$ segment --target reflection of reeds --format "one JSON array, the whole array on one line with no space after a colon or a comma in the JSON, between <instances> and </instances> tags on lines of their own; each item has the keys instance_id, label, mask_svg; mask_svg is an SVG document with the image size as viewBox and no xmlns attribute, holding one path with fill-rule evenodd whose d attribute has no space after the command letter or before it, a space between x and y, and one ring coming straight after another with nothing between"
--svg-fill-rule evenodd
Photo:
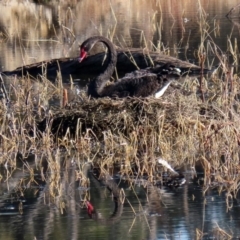
<instances>
[{"instance_id":1,"label":"reflection of reeds","mask_svg":"<svg viewBox=\"0 0 240 240\"><path fill-rule=\"evenodd\" d=\"M217 227L214 229L213 230L213 236L217 238L218 239L233 239L233 237L225 231L219 227L217 223L216 222Z\"/></svg>"}]
</instances>

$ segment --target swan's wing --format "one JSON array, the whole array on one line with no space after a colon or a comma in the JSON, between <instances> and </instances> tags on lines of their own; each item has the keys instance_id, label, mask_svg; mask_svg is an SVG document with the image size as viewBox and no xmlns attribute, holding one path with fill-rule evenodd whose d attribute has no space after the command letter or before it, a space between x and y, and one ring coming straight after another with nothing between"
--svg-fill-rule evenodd
<instances>
[{"instance_id":1,"label":"swan's wing","mask_svg":"<svg viewBox=\"0 0 240 240\"><path fill-rule=\"evenodd\" d=\"M161 88L162 84L157 75L155 74L148 73L148 74L138 77L132 77L132 75L130 75L126 76L114 84L105 87L103 91L103 95L102 96L118 97L122 98L123 97L131 96L142 97L146 97L153 94Z\"/></svg>"}]
</instances>

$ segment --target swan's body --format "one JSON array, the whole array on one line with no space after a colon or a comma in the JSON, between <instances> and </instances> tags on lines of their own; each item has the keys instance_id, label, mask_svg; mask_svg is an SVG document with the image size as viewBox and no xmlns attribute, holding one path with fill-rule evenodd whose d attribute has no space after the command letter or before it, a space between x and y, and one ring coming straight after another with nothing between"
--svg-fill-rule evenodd
<instances>
[{"instance_id":1,"label":"swan's body","mask_svg":"<svg viewBox=\"0 0 240 240\"><path fill-rule=\"evenodd\" d=\"M137 71L133 73L127 75L113 84L106 86L106 82L110 79L115 69L117 61L117 53L115 48L111 42L107 38L99 36L95 36L88 39L82 43L81 47L80 58L81 62L87 55L87 54L97 42L101 42L107 47L108 51L108 59L107 66L100 75L93 79L91 81L88 87L88 95L95 98L104 97L117 97L121 98L130 96L141 97L146 97L155 93L155 97L160 97L165 91L170 84L172 80L178 79L180 75L178 70L169 64L163 66L158 68L151 68Z\"/></svg>"},{"instance_id":2,"label":"swan's body","mask_svg":"<svg viewBox=\"0 0 240 240\"><path fill-rule=\"evenodd\" d=\"M129 74L124 77L120 79L115 83L106 86L106 82L110 78L103 79L103 81L98 81L98 78L92 80L88 87L88 95L95 98L104 97L110 97L114 98L117 97L122 98L130 96L131 97L135 96L136 97L146 97L155 93L155 97L161 97L165 91L172 81L179 77L179 73L168 73L167 75L163 75L161 71L158 75L150 72L146 72L140 76L134 76L133 74ZM159 90L164 90L163 92Z\"/></svg>"}]
</instances>

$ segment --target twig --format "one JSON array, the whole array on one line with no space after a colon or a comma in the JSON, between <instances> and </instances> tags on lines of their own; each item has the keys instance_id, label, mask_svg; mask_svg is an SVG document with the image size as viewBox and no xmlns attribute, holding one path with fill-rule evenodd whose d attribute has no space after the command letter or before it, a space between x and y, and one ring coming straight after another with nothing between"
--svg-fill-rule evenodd
<instances>
[{"instance_id":1,"label":"twig","mask_svg":"<svg viewBox=\"0 0 240 240\"><path fill-rule=\"evenodd\" d=\"M66 88L63 88L63 92L62 105L63 109L68 103L68 92Z\"/></svg>"},{"instance_id":2,"label":"twig","mask_svg":"<svg viewBox=\"0 0 240 240\"><path fill-rule=\"evenodd\" d=\"M204 66L205 58L206 58L205 54L200 54L199 58L200 60L201 73L200 78L200 89L202 100L202 102L205 102L205 99L203 87L203 76Z\"/></svg>"}]
</instances>

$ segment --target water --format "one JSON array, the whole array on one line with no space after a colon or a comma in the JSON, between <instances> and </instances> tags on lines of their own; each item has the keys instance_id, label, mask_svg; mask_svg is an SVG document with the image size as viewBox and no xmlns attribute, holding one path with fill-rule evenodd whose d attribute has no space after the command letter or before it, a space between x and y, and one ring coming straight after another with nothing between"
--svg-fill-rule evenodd
<instances>
[{"instance_id":1,"label":"water","mask_svg":"<svg viewBox=\"0 0 240 240\"><path fill-rule=\"evenodd\" d=\"M220 239L214 229L220 228L228 233L233 235L235 239L240 236L239 223L240 223L239 210L239 204L237 200L228 201L232 206L231 210L227 208L225 192L219 193L215 190L208 190L204 196L201 188L192 178L189 173L185 172L185 176L187 179L187 184L177 189L171 189L164 187L160 188L152 185L145 186L137 184L133 190L126 182L122 181L118 188L123 188L125 195L125 200L122 208L115 209L110 193L107 189L92 177L90 177L90 188L85 188L79 187L79 182L74 173L76 169L73 165L68 168L61 173L61 178L59 187L62 193L52 202L50 195L54 172L50 173L49 169L45 174L46 182L41 181L41 176L37 174L38 170L35 168L35 183L31 182L27 170L24 175L21 169L17 170L9 182L17 185L10 184L9 191L6 190L8 182L1 183L0 205L0 235L1 239L42 239L195 239L196 235L196 229L204 233L203 239ZM89 191L90 201L101 218L95 219L91 219L88 214L86 208L82 203L85 190ZM13 202L22 190L24 197L16 203ZM34 156L30 156L27 161L31 167L35 160ZM22 188L16 184L23 180L23 175L25 180L22 183ZM60 207L64 201L65 206ZM112 215L115 210L115 216Z\"/></svg>"},{"instance_id":2,"label":"water","mask_svg":"<svg viewBox=\"0 0 240 240\"><path fill-rule=\"evenodd\" d=\"M0 70L12 70L19 66L48 59L68 56L73 57L78 56L78 45L88 37L99 34L112 38L115 44L126 47L159 47L172 55L198 63L197 52L202 41L199 27L201 18L199 14L199 7L203 8L205 12L204 17L209 25L209 33L214 42L221 48L223 53L229 53L229 42L238 47L239 31L236 22L228 20L225 15L238 1L229 1L217 0L205 1L175 0L162 2L156 0L146 1L141 0L125 1L114 1L111 6L108 0L101 0L101 7L93 1L67 2L59 3L37 4L29 2L4 1L0 2ZM81 205L82 192L75 180L74 170L70 168L70 173L62 172L66 178L59 184L63 190L64 194L53 202L49 200L49 192L51 188L50 176L47 183L40 181L41 177L40 172L36 177L39 185L34 185L24 191L27 202L15 201L18 183L24 178L27 184L30 179L29 175L17 170L7 182L1 182L0 206L5 207L5 211L0 211L0 239L61 239L196 239L196 228L204 233L203 239L222 239L212 231L218 226L236 239L240 237L239 223L239 204L237 199L232 200L232 209L227 208L225 192L219 194L216 190L208 190L204 196L202 188L192 181L186 172L187 184L178 189L160 189L156 187L149 187L148 191L142 186L135 186L135 192L128 188L124 188L125 194L131 205L125 200L122 213L120 217L105 224L89 218L86 208ZM91 201L98 211L102 213L107 219L113 211L113 203L106 188L92 185L90 189L91 193ZM209 42L205 39L204 46L208 54L208 60L205 64L210 66L215 64L219 61L211 52ZM59 202L65 202L66 206L61 210ZM1 173L6 179L6 173L3 168ZM136 211L136 218L132 210Z\"/></svg>"},{"instance_id":3,"label":"water","mask_svg":"<svg viewBox=\"0 0 240 240\"><path fill-rule=\"evenodd\" d=\"M52 3L44 5L27 2L22 2L8 1L5 3L1 2L0 15L0 25L1 33L0 38L1 42L0 47L0 70L12 70L19 66L48 59L68 56L75 57L78 55L78 45L90 36L101 34L110 37L116 45L126 47L150 47L148 48L160 47L174 56L178 56L182 59L198 62L197 51L203 39L206 50L210 47L207 40L201 38L200 29L200 25L204 24L200 19L205 19L208 24L204 28L209 32L211 37L222 50L224 54L227 50L229 44L226 37L229 37L233 45L239 36L238 26L225 17L226 13L239 1L197 1L195 4L190 1L168 1L160 4L161 1L153 0L147 2L138 0L125 2L115 1L110 5L108 0L101 1L101 7L97 6L91 1L85 1L75 4L71 3L63 3L59 5ZM201 7L205 13L203 16L198 12ZM209 62L205 64L213 64Z\"/></svg>"}]
</instances>

